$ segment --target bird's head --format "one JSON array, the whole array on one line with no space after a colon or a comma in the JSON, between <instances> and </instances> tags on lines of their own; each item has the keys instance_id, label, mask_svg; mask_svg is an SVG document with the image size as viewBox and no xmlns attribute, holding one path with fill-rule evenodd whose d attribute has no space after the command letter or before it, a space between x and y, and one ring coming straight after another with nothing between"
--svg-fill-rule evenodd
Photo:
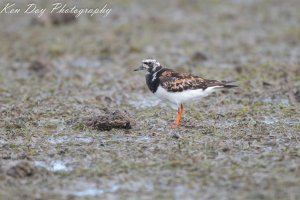
<instances>
[{"instance_id":1,"label":"bird's head","mask_svg":"<svg viewBox=\"0 0 300 200\"><path fill-rule=\"evenodd\" d=\"M133 71L147 70L146 71L150 73L154 73L162 68L162 67L159 62L158 62L154 59L144 59L146 60L142 60L142 65Z\"/></svg>"}]
</instances>

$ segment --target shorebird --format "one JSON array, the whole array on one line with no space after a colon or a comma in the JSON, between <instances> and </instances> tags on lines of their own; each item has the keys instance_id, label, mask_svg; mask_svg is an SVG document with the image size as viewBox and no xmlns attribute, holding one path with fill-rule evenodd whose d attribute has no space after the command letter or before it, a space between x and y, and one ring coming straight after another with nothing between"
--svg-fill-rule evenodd
<instances>
[{"instance_id":1,"label":"shorebird","mask_svg":"<svg viewBox=\"0 0 300 200\"><path fill-rule=\"evenodd\" d=\"M178 108L177 118L173 124L171 124L171 128L177 128L180 123L182 116L184 110L183 103L188 101L202 98L207 96L212 93L221 89L227 89L237 87L237 86L232 84L231 85L232 81L228 81L212 80L202 78L202 77L186 73L176 71L171 69L165 68L157 61L154 59L146 59L142 61L142 65L133 71L138 71L143 70L147 71L146 77L146 83L151 92L159 98L167 101L173 107Z\"/></svg>"}]
</instances>

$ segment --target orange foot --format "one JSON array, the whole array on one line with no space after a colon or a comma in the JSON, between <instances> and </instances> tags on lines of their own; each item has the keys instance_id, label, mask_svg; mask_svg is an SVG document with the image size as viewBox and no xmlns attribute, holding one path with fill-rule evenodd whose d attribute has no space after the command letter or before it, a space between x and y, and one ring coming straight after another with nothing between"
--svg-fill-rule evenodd
<instances>
[{"instance_id":1,"label":"orange foot","mask_svg":"<svg viewBox=\"0 0 300 200\"><path fill-rule=\"evenodd\" d=\"M182 103L178 109L178 113L175 123L171 124L170 127L174 129L177 128L180 123L182 116L183 111L184 109Z\"/></svg>"},{"instance_id":2,"label":"orange foot","mask_svg":"<svg viewBox=\"0 0 300 200\"><path fill-rule=\"evenodd\" d=\"M178 128L178 125L180 124L173 123L171 125L170 123L170 128L174 129Z\"/></svg>"}]
</instances>

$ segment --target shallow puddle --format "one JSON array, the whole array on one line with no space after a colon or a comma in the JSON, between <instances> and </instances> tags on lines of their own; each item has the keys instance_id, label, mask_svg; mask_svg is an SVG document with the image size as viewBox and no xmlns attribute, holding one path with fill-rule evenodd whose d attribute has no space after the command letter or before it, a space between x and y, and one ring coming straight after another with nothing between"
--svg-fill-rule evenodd
<instances>
[{"instance_id":1,"label":"shallow puddle","mask_svg":"<svg viewBox=\"0 0 300 200\"><path fill-rule=\"evenodd\" d=\"M146 143L151 142L151 137L147 136L148 135L144 136L132 137L127 137L121 136L115 135L117 136L114 136L110 139L100 139L100 141L104 143L109 142L129 142Z\"/></svg>"},{"instance_id":2,"label":"shallow puddle","mask_svg":"<svg viewBox=\"0 0 300 200\"><path fill-rule=\"evenodd\" d=\"M48 140L49 143L54 144L59 144L71 142L76 142L89 143L93 141L93 138L89 137L74 137L66 136L63 136L59 137L50 137Z\"/></svg>"},{"instance_id":3,"label":"shallow puddle","mask_svg":"<svg viewBox=\"0 0 300 200\"><path fill-rule=\"evenodd\" d=\"M67 172L72 170L72 167L68 167L65 162L58 160L57 161L53 161L49 163L48 163L44 161L35 161L35 166L47 169L48 170L54 172Z\"/></svg>"},{"instance_id":4,"label":"shallow puddle","mask_svg":"<svg viewBox=\"0 0 300 200\"><path fill-rule=\"evenodd\" d=\"M129 105L130 105L138 109L141 109L148 108L156 106L162 102L157 98L154 96L148 96L150 97L142 98L141 98L134 100L129 101Z\"/></svg>"},{"instance_id":5,"label":"shallow puddle","mask_svg":"<svg viewBox=\"0 0 300 200\"><path fill-rule=\"evenodd\" d=\"M102 64L100 60L98 59L93 59L89 58L89 59L82 57L81 58L71 59L69 62L70 66L77 68L96 68L94 69L100 68Z\"/></svg>"},{"instance_id":6,"label":"shallow puddle","mask_svg":"<svg viewBox=\"0 0 300 200\"><path fill-rule=\"evenodd\" d=\"M278 122L279 120L275 118L270 116L263 117L265 118L263 121L264 123L270 125Z\"/></svg>"},{"instance_id":7,"label":"shallow puddle","mask_svg":"<svg viewBox=\"0 0 300 200\"><path fill-rule=\"evenodd\" d=\"M70 194L72 195L80 197L95 196L101 195L107 193L111 193L116 192L119 188L119 186L117 185L115 185L110 188L103 189L95 188L91 188L79 191L73 192Z\"/></svg>"}]
</instances>

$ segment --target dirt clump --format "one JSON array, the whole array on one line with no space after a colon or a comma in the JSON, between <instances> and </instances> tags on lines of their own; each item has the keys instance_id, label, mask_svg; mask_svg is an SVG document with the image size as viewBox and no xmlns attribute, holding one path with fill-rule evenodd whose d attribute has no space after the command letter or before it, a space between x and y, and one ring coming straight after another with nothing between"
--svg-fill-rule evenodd
<instances>
[{"instance_id":1,"label":"dirt clump","mask_svg":"<svg viewBox=\"0 0 300 200\"><path fill-rule=\"evenodd\" d=\"M72 13L52 13L48 15L44 15L40 17L33 18L31 22L32 25L42 25L40 26L48 25L52 25L50 24L57 26L55 25L60 25L73 23L77 21L76 15Z\"/></svg>"},{"instance_id":2,"label":"dirt clump","mask_svg":"<svg viewBox=\"0 0 300 200\"><path fill-rule=\"evenodd\" d=\"M300 90L297 90L294 94L297 102L300 103Z\"/></svg>"},{"instance_id":3,"label":"dirt clump","mask_svg":"<svg viewBox=\"0 0 300 200\"><path fill-rule=\"evenodd\" d=\"M54 13L50 15L49 16L53 25L68 24L76 21L76 19L77 19L75 15L71 13Z\"/></svg>"},{"instance_id":4,"label":"dirt clump","mask_svg":"<svg viewBox=\"0 0 300 200\"><path fill-rule=\"evenodd\" d=\"M42 78L49 72L49 65L47 63L37 60L36 60L32 62L31 63L29 66L29 70L34 73L39 77Z\"/></svg>"},{"instance_id":5,"label":"dirt clump","mask_svg":"<svg viewBox=\"0 0 300 200\"><path fill-rule=\"evenodd\" d=\"M206 61L208 59L206 55L203 53L199 51L198 51L194 53L191 58L193 61Z\"/></svg>"},{"instance_id":6,"label":"dirt clump","mask_svg":"<svg viewBox=\"0 0 300 200\"><path fill-rule=\"evenodd\" d=\"M21 161L14 166L7 170L7 175L8 175L15 178L21 178L33 176L36 172L36 168L30 163L26 161Z\"/></svg>"},{"instance_id":7,"label":"dirt clump","mask_svg":"<svg viewBox=\"0 0 300 200\"><path fill-rule=\"evenodd\" d=\"M83 121L85 125L94 129L102 131L108 131L114 128L119 129L130 129L132 128L131 124L132 124L131 120L127 113L122 111L117 110L115 111L107 111L102 115L91 117L84 119Z\"/></svg>"}]
</instances>

